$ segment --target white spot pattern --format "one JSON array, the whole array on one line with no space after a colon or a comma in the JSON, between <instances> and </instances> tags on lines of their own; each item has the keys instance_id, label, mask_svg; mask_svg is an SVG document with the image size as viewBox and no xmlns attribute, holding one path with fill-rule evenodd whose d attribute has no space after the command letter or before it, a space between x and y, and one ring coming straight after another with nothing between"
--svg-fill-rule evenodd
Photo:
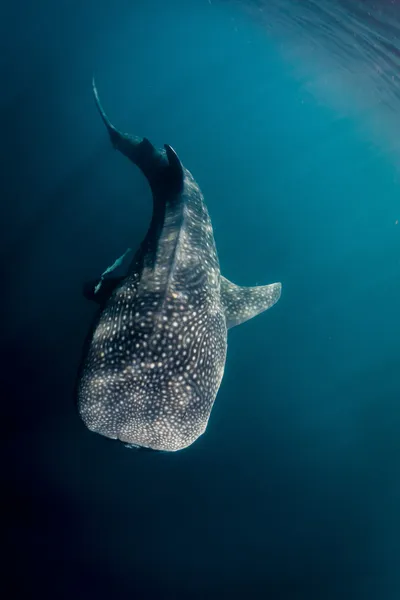
<instances>
[{"instance_id":1,"label":"white spot pattern","mask_svg":"<svg viewBox=\"0 0 400 600\"><path fill-rule=\"evenodd\" d=\"M210 218L198 186L190 173L185 169L183 192L167 204L160 235L154 248L150 238L145 240L135 258L131 272L114 292L101 313L86 357L78 391L78 403L80 414L88 428L108 437L118 439L128 444L160 450L174 451L187 447L205 431L213 404L222 379L226 357L227 331L223 307L220 301L220 271Z\"/></svg>"},{"instance_id":2,"label":"white spot pattern","mask_svg":"<svg viewBox=\"0 0 400 600\"><path fill-rule=\"evenodd\" d=\"M164 204L160 214L155 210L149 231L132 263L127 276L113 292L99 316L84 363L78 388L78 407L82 418L89 429L108 437L121 440L129 447L144 447L157 450L176 451L189 446L205 431L223 375L227 348L227 328L243 322L273 305L280 298L281 284L251 288L236 286L221 276L211 222L200 189L188 170L184 169L183 190L158 201Z\"/></svg>"}]
</instances>

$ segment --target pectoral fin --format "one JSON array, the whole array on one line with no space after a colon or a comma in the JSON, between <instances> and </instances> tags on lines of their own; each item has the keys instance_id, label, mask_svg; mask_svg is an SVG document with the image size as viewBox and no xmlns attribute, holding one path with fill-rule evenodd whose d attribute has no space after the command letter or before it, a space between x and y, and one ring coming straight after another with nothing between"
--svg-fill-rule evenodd
<instances>
[{"instance_id":1,"label":"pectoral fin","mask_svg":"<svg viewBox=\"0 0 400 600\"><path fill-rule=\"evenodd\" d=\"M126 256L131 252L131 248L128 248L123 255L116 259L112 265L108 267L107 268L101 275L101 279L103 279L105 275L112 272L120 266L121 266Z\"/></svg>"},{"instance_id":2,"label":"pectoral fin","mask_svg":"<svg viewBox=\"0 0 400 600\"><path fill-rule=\"evenodd\" d=\"M110 277L98 280L91 281L84 284L83 289L83 294L85 297L87 299L95 302L101 306L108 300L115 289L121 282L125 277L123 276L121 277Z\"/></svg>"},{"instance_id":3,"label":"pectoral fin","mask_svg":"<svg viewBox=\"0 0 400 600\"><path fill-rule=\"evenodd\" d=\"M238 286L221 276L221 299L225 312L227 328L231 328L244 322L250 319L271 307L279 300L281 293L281 283L275 283L263 286L247 287Z\"/></svg>"},{"instance_id":4,"label":"pectoral fin","mask_svg":"<svg viewBox=\"0 0 400 600\"><path fill-rule=\"evenodd\" d=\"M103 272L98 280L85 283L83 289L83 293L86 298L99 304L102 305L106 302L116 288L126 276L114 277L107 277L105 276L114 271L121 266L126 256L132 251L129 247L124 254L120 257L110 266Z\"/></svg>"}]
</instances>

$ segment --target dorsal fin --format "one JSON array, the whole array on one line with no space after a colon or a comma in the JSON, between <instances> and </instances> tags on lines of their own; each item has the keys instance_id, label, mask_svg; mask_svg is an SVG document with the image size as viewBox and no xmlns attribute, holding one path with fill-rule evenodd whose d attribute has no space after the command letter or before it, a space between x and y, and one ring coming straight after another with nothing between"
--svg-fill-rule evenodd
<instances>
[{"instance_id":1,"label":"dorsal fin","mask_svg":"<svg viewBox=\"0 0 400 600\"><path fill-rule=\"evenodd\" d=\"M170 145L166 144L164 145L169 165L169 169L171 176L171 182L175 188L181 189L182 185L183 187L184 171L183 166L177 154L173 148Z\"/></svg>"},{"instance_id":2,"label":"dorsal fin","mask_svg":"<svg viewBox=\"0 0 400 600\"><path fill-rule=\"evenodd\" d=\"M230 328L240 324L250 319L271 307L279 300L281 293L281 283L275 283L263 286L247 287L238 286L221 276L221 301L224 308L227 328Z\"/></svg>"}]
</instances>

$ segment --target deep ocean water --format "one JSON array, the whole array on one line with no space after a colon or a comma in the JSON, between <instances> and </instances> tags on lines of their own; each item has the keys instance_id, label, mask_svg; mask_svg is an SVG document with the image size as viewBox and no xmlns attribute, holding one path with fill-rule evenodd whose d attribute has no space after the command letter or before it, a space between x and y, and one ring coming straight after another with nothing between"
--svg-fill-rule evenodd
<instances>
[{"instance_id":1,"label":"deep ocean water","mask_svg":"<svg viewBox=\"0 0 400 600\"><path fill-rule=\"evenodd\" d=\"M1 7L1 179L3 206L0 241L2 286L1 393L3 412L3 495L6 501L6 581L16 598L93 598L184 599L258 598L306 600L394 600L400 597L400 408L400 321L399 34L400 14L395 2L293 1L140 0L32 2ZM112 149L94 106L90 87L94 71L108 115L122 130L148 137L155 145L171 144L200 184L210 211L223 275L244 286L282 281L282 298L270 311L229 332L226 372L206 433L188 450L171 454L136 453L86 430L75 411L73 393L82 345L95 310L82 296L82 283L97 276L130 246L140 244L151 215L150 191L140 173Z\"/></svg>"}]
</instances>

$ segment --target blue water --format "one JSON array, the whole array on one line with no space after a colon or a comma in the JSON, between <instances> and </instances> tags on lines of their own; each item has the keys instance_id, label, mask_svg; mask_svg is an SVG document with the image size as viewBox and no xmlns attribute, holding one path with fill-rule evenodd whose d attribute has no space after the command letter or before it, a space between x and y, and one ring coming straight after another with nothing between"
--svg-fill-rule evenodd
<instances>
[{"instance_id":1,"label":"blue water","mask_svg":"<svg viewBox=\"0 0 400 600\"><path fill-rule=\"evenodd\" d=\"M3 207L0 236L3 322L0 354L3 409L3 485L7 501L7 571L16 597L179 599L252 598L327 600L394 600L399 598L400 413L399 404L400 209L397 88L390 71L396 63L397 31L396 12L384 12L369 28L369 36L391 34L384 53L368 53L369 37L356 56L345 51L343 21L331 23L328 37L312 2L307 2L307 21L297 18L298 3L220 3L206 0L69 2L26 4L24 20L19 5L2 6L1 110L2 120L1 176ZM201 186L211 215L223 274L242 286L282 281L283 294L275 308L230 332L225 376L205 435L184 453L157 456L131 452L87 431L74 411L73 390L83 341L95 310L81 295L82 282L96 277L130 246L138 245L146 230L151 212L150 192L141 174L111 148L92 101L90 81L94 71L105 109L120 129L148 137L155 145L172 144ZM377 60L385 77L372 78L372 61ZM348 10L344 3L322 3L332 7Z\"/></svg>"}]
</instances>

